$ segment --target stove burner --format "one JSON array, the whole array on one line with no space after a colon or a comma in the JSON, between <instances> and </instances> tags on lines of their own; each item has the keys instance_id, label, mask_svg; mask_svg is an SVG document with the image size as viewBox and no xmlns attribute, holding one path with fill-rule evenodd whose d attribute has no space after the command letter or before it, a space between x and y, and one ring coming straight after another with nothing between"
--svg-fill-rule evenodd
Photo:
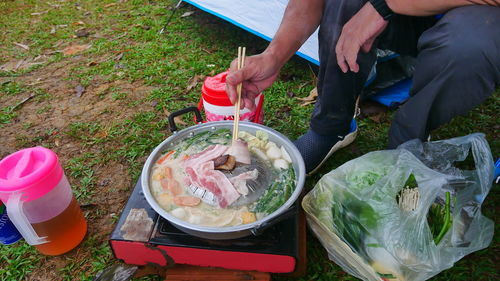
<instances>
[{"instance_id":1,"label":"stove burner","mask_svg":"<svg viewBox=\"0 0 500 281\"><path fill-rule=\"evenodd\" d=\"M243 251L269 253L285 251L291 253L294 251L294 241L298 235L294 218L282 221L270 227L261 234L257 236L251 235L237 239L223 240L212 240L193 236L178 229L165 219L159 216L157 231L150 241L161 245L168 244L177 244L189 247L195 246L201 248L208 248L220 250ZM298 207L294 205L293 208Z\"/></svg>"}]
</instances>

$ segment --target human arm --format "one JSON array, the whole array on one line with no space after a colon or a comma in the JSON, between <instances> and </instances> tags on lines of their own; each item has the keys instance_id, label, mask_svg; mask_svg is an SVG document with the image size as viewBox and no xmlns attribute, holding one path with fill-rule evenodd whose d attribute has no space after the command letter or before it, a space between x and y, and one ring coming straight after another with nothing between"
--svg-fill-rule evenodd
<instances>
[{"instance_id":1,"label":"human arm","mask_svg":"<svg viewBox=\"0 0 500 281\"><path fill-rule=\"evenodd\" d=\"M280 26L275 36L265 51L257 55L245 58L245 67L237 71L237 64L235 59L231 64L230 70L226 80L226 90L232 103L236 102L236 85L243 82L242 93L242 106L251 109L255 108L254 100L257 95L265 89L271 86L276 79L281 68L300 47L314 31L318 27L322 15L324 0L291 0L286 9Z\"/></svg>"}]
</instances>

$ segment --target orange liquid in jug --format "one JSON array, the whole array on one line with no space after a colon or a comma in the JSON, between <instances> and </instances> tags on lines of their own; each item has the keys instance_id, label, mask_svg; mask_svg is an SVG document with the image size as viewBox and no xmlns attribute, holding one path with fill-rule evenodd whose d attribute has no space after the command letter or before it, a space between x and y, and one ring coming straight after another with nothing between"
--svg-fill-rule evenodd
<instances>
[{"instance_id":1,"label":"orange liquid in jug","mask_svg":"<svg viewBox=\"0 0 500 281\"><path fill-rule=\"evenodd\" d=\"M73 197L71 202L67 208L59 215L49 220L39 223L32 224L34 229L40 237L47 236L48 243L37 245L34 246L43 254L48 255L58 255L69 251L77 246L83 239L87 231L87 223L79 206L75 198Z\"/></svg>"}]
</instances>

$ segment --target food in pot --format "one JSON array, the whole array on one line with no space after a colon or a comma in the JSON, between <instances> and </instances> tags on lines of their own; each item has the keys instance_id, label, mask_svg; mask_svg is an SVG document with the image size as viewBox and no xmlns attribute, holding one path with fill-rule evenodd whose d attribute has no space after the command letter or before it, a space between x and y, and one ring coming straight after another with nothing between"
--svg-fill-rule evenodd
<instances>
[{"instance_id":1,"label":"food in pot","mask_svg":"<svg viewBox=\"0 0 500 281\"><path fill-rule=\"evenodd\" d=\"M286 202L293 192L296 185L295 173L291 163L291 159L285 148L269 140L265 132L259 131L254 135L244 132L240 132L238 142L231 143L231 131L226 128L214 131L206 131L187 138L172 146L170 150L163 153L153 166L150 179L151 193L160 206L177 218L194 224L217 227L226 226L234 226L253 222L273 212ZM262 171L270 178L266 182L267 187L259 185L263 176ZM250 198L253 194L256 200L244 200ZM250 201L246 204L240 203Z\"/></svg>"}]
</instances>

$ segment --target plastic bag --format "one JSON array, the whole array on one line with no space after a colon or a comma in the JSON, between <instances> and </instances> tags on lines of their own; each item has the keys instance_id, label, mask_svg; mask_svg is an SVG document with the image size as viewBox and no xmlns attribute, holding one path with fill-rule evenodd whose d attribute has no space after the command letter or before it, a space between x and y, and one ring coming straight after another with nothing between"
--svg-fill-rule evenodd
<instances>
[{"instance_id":1,"label":"plastic bag","mask_svg":"<svg viewBox=\"0 0 500 281\"><path fill-rule=\"evenodd\" d=\"M396 150L389 150L372 152L348 162L322 177L315 187L304 198L302 203L310 227L328 252L330 259L338 264L347 272L363 280L425 280L450 267L463 256L486 247L490 244L493 236L493 222L481 214L480 206L491 187L493 176L493 161L489 147L482 134L474 134L460 138L423 144L418 141L412 141L404 144ZM397 204L403 188L414 183L420 197L414 210L404 210ZM474 157L473 170L461 170L455 167L455 162L464 160L471 150ZM436 241L438 234L432 228L441 215L448 217L441 230L444 235L436 245ZM448 215L440 212L434 218L428 213L436 207L443 206L446 201L449 208Z\"/></svg>"}]
</instances>

